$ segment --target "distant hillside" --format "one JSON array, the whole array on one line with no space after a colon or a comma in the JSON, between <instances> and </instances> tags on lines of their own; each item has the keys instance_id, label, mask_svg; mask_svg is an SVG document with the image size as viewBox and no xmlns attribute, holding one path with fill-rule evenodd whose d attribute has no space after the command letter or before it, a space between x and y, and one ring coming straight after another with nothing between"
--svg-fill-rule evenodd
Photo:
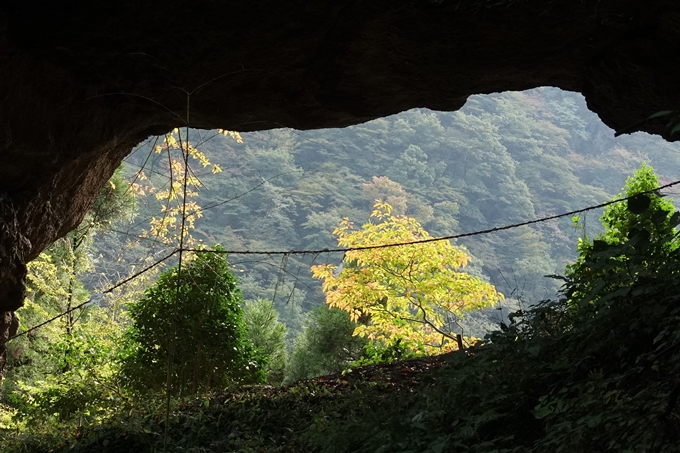
<instances>
[{"instance_id":1,"label":"distant hillside","mask_svg":"<svg viewBox=\"0 0 680 453\"><path fill-rule=\"evenodd\" d=\"M417 218L433 236L470 232L529 220L601 203L620 191L627 177L645 161L655 167L663 183L680 178L680 146L643 133L618 138L588 110L581 95L543 87L525 92L471 97L459 112L436 112L418 109L344 129L307 131L279 130L243 134L243 145L206 131L196 132L192 138L224 170L223 174L201 176L206 188L200 193L199 204L208 208L196 226L195 236L208 243L219 242L229 250L315 250L337 246L332 231L344 216L360 224L367 220L374 198L387 198L398 211ZM506 296L532 302L554 295L559 283L542 276L562 273L565 265L574 259L577 237L598 232L600 213L590 212L582 219L587 231L579 231L570 218L459 240L475 257L468 270L491 280ZM294 332L301 312L324 301L317 282L310 279L309 266L313 263L341 261L337 254L278 257L231 255L246 299L276 297L276 303ZM148 156L148 146L129 156L128 172L133 172ZM154 155L145 166L151 175L154 167L163 172L163 157Z\"/></svg>"}]
</instances>

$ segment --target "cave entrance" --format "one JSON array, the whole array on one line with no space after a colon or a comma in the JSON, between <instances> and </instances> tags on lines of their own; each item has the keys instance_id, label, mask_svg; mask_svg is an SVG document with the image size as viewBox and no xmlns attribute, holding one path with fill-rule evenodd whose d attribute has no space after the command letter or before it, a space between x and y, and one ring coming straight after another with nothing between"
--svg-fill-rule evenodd
<instances>
[{"instance_id":1,"label":"cave entrance","mask_svg":"<svg viewBox=\"0 0 680 453\"><path fill-rule=\"evenodd\" d=\"M191 246L219 243L226 249L246 300L272 299L293 332L300 330L302 314L325 300L318 281L311 278L309 268L316 263L342 263L343 253L324 253L339 246L333 231L345 216L359 225L367 221L375 198L392 203L395 214L413 217L434 237L446 237L498 228L577 210L606 201L619 193L626 180L644 162L656 168L662 183L674 181L680 173L679 146L644 133L616 137L587 107L582 95L546 87L524 91L472 96L460 111L444 112L416 109L346 128L303 131L284 129L238 134L222 131L191 130L189 140L211 164L204 168L199 160L190 160L192 183L189 200ZM473 258L466 270L494 284L506 297L502 313L491 310L463 327L479 338L512 308L555 296L561 282L544 276L563 274L565 265L575 260L578 237L597 235L601 210L582 213L579 228L570 217L453 240L466 248ZM83 277L84 286L94 295L126 276L173 252L180 214L179 198L167 204L168 188L177 183L181 167L162 138L150 138L125 159L123 174L137 193L137 213L133 221L99 233L89 252L99 256ZM171 219L166 232L159 233L158 222ZM108 296L96 302L107 304ZM289 255L287 251L308 252ZM163 264L173 264L175 256Z\"/></svg>"}]
</instances>

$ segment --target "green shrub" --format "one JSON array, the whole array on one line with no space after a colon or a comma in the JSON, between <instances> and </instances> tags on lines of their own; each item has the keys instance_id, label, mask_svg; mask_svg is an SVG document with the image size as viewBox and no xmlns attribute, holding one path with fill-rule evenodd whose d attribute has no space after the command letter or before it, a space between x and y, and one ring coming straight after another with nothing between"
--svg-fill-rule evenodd
<instances>
[{"instance_id":1,"label":"green shrub","mask_svg":"<svg viewBox=\"0 0 680 453\"><path fill-rule=\"evenodd\" d=\"M123 375L130 386L141 392L160 391L165 388L169 364L172 370L171 394L178 396L227 387L231 385L262 382L264 378L261 360L248 339L241 306L242 301L235 277L230 272L225 254L204 252L195 254L194 259L184 264L180 274L177 267L164 272L154 286L145 292L141 300L129 307L129 313L132 323L127 333L128 345L123 362ZM220 253L224 250L218 246L212 250Z\"/></svg>"},{"instance_id":2,"label":"green shrub","mask_svg":"<svg viewBox=\"0 0 680 453\"><path fill-rule=\"evenodd\" d=\"M244 318L249 338L256 350L266 358L266 363L264 367L267 377L267 382L275 385L282 384L287 356L286 341L287 329L285 325L279 321L279 315L271 301L263 299L258 299L254 301L247 301L244 308Z\"/></svg>"},{"instance_id":3,"label":"green shrub","mask_svg":"<svg viewBox=\"0 0 680 453\"><path fill-rule=\"evenodd\" d=\"M352 363L365 356L364 347L369 341L362 337L356 337L352 335L357 324L351 321L348 312L335 308L330 309L324 304L310 312L302 332L295 341L286 371L285 383L289 383L302 379L338 372L350 367Z\"/></svg>"}]
</instances>

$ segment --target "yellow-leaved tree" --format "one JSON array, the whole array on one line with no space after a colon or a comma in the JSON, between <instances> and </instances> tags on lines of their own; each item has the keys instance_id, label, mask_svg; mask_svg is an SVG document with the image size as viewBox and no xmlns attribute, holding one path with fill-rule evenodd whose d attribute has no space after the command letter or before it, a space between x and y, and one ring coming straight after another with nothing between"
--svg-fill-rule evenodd
<instances>
[{"instance_id":1,"label":"yellow-leaved tree","mask_svg":"<svg viewBox=\"0 0 680 453\"><path fill-rule=\"evenodd\" d=\"M457 349L456 332L457 322L465 312L490 306L504 297L492 285L462 271L470 259L464 248L453 245L447 240L398 246L347 251L340 267L329 264L312 266L313 277L323 279L323 289L328 305L347 311L353 320L361 322L353 334L392 344L397 341L412 351L434 354ZM406 216L392 216L392 206L379 200L375 205L369 221L358 230L346 217L334 232L340 246L350 248L419 241L430 238L419 222Z\"/></svg>"},{"instance_id":2,"label":"yellow-leaved tree","mask_svg":"<svg viewBox=\"0 0 680 453\"><path fill-rule=\"evenodd\" d=\"M189 141L189 130L182 133L181 129L177 128L165 135L162 141L153 148L156 154L167 154L168 162L169 180L164 187L154 191L156 199L161 203L161 217L154 216L150 222L150 231L142 233L142 237L153 237L169 245L179 244L181 234L184 235L184 245L192 246L194 242L193 237L186 232L193 229L197 219L202 217L202 210L196 201L189 199L198 197L198 189L203 185L192 169L184 167L192 160L198 163L202 168L209 167L212 174L221 173L222 169L217 165L210 162L206 155ZM233 139L238 143L242 143L242 138L238 132L219 129L218 133ZM147 179L142 170L135 177L141 181ZM182 231L182 217L184 217L184 230Z\"/></svg>"}]
</instances>

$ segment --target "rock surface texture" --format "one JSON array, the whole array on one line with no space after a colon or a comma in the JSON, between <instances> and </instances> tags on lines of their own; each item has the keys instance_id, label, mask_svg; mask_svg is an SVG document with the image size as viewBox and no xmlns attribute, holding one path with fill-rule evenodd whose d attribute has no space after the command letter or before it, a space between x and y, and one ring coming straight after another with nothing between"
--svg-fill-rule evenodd
<instances>
[{"instance_id":1,"label":"rock surface texture","mask_svg":"<svg viewBox=\"0 0 680 453\"><path fill-rule=\"evenodd\" d=\"M36 257L44 248L78 224L100 188L132 147L150 135L164 133L180 125L247 131L284 127L303 129L346 126L416 107L446 110L460 109L469 95L549 85L584 93L590 107L610 126L618 130L634 125L654 112L680 106L678 81L680 46L680 4L676 1L471 0L271 1L190 0L2 1L0 8L0 312L10 312L22 306L27 262ZM664 134L661 121L644 123L629 129ZM4 317L0 329L8 332L10 318Z\"/></svg>"}]
</instances>

